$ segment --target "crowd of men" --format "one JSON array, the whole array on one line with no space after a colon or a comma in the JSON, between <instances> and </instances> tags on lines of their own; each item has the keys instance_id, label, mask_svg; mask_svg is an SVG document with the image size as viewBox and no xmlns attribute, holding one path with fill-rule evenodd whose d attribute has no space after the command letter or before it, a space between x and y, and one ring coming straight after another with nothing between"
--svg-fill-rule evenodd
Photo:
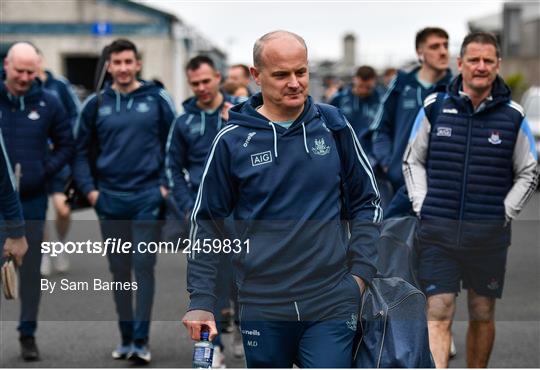
<instances>
[{"instance_id":1,"label":"crowd of men","mask_svg":"<svg viewBox=\"0 0 540 370\"><path fill-rule=\"evenodd\" d=\"M28 362L41 358L35 340L43 263L40 251L49 192L57 213L61 238L66 236L70 211L63 190L70 177L97 213L103 238L115 237L134 242L159 240L163 204L173 203L177 219L189 226L190 241L250 240L236 253L214 253L194 248L188 258L187 287L191 300L183 321L193 340L200 340L202 330L208 330L215 345L214 367L225 366L220 335L231 312L238 326L234 355L245 356L247 367L352 367L360 300L376 274L377 239L387 217L418 216L418 267L420 287L426 295L430 347L436 367L448 367L455 299L462 286L468 289L470 322L467 337L467 365L486 368L493 344L495 301L502 293L511 222L523 208L537 186L537 157L523 110L510 99L510 90L499 75L500 57L497 40L489 33L473 33L464 38L458 59L459 74L453 77L449 66L448 35L443 29L429 27L419 31L414 44L420 66L410 71L398 71L387 87L377 86L377 73L371 66L359 66L351 84L328 94L325 105L309 97L308 47L298 34L278 30L259 37L253 48L253 66L233 65L225 82L210 57L198 55L184 67L193 96L182 103L183 113L177 115L172 99L161 83L139 79L142 63L137 47L127 39L118 39L106 47L104 68L112 77L80 106L66 83L44 70L42 54L35 46L23 42L12 45L4 62L5 76L0 86L1 206L3 258L12 258L20 265L21 307L19 331L22 358ZM106 255L114 282L138 282L138 291L114 290L120 340L111 357L147 365L151 360L149 341L157 254L135 252ZM254 94L251 78L261 90Z\"/></svg>"}]
</instances>

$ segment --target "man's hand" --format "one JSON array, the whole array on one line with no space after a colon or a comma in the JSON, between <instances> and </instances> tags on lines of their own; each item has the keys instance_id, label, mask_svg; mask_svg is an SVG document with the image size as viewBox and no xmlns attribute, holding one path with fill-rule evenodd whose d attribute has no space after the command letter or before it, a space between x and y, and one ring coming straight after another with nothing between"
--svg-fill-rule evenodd
<instances>
[{"instance_id":1,"label":"man's hand","mask_svg":"<svg viewBox=\"0 0 540 370\"><path fill-rule=\"evenodd\" d=\"M169 192L169 191L166 187L162 186L160 186L160 190L162 198L166 198L168 196Z\"/></svg>"},{"instance_id":2,"label":"man's hand","mask_svg":"<svg viewBox=\"0 0 540 370\"><path fill-rule=\"evenodd\" d=\"M221 111L221 117L226 121L228 121L229 117L229 113L228 112L230 108L234 106L233 104L229 102L225 102Z\"/></svg>"},{"instance_id":3,"label":"man's hand","mask_svg":"<svg viewBox=\"0 0 540 370\"><path fill-rule=\"evenodd\" d=\"M5 241L2 255L6 258L12 256L14 259L17 266L21 266L22 264L23 258L26 253L28 249L27 239L24 236L19 238L7 238Z\"/></svg>"},{"instance_id":4,"label":"man's hand","mask_svg":"<svg viewBox=\"0 0 540 370\"><path fill-rule=\"evenodd\" d=\"M194 341L199 341L201 337L201 330L204 325L210 330L209 335L209 340L212 341L218 334L214 317L214 315L210 312L202 310L192 310L194 311L189 311L183 316L182 322L187 329L189 334Z\"/></svg>"},{"instance_id":5,"label":"man's hand","mask_svg":"<svg viewBox=\"0 0 540 370\"><path fill-rule=\"evenodd\" d=\"M358 285L359 285L360 291L362 293L364 292L366 284L365 283L361 278L355 275L352 275Z\"/></svg>"},{"instance_id":6,"label":"man's hand","mask_svg":"<svg viewBox=\"0 0 540 370\"><path fill-rule=\"evenodd\" d=\"M97 202L97 200L99 196L99 191L95 190L88 192L87 198L90 204L94 207Z\"/></svg>"}]
</instances>

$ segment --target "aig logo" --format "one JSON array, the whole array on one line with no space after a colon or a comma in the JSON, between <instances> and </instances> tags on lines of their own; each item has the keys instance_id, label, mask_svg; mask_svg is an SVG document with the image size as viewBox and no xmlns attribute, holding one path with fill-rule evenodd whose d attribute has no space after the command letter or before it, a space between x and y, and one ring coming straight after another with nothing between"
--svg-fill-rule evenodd
<instances>
[{"instance_id":1,"label":"aig logo","mask_svg":"<svg viewBox=\"0 0 540 370\"><path fill-rule=\"evenodd\" d=\"M272 158L271 151L268 151L259 153L255 154L252 154L251 157L252 166L257 166L272 162Z\"/></svg>"}]
</instances>

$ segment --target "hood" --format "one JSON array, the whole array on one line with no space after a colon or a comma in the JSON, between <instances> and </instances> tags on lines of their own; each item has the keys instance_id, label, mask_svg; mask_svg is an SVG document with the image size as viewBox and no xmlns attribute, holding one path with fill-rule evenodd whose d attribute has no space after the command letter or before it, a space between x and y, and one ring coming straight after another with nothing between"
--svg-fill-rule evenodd
<instances>
[{"instance_id":1,"label":"hood","mask_svg":"<svg viewBox=\"0 0 540 370\"><path fill-rule=\"evenodd\" d=\"M504 81L498 74L493 83L491 91L491 95L493 99L486 104L486 108L503 103L508 103L511 99L511 90ZM459 93L462 88L463 79L461 74L457 75L448 86L447 90L449 95L457 101L463 101Z\"/></svg>"},{"instance_id":2,"label":"hood","mask_svg":"<svg viewBox=\"0 0 540 370\"><path fill-rule=\"evenodd\" d=\"M224 98L223 101L220 105L215 111L210 114L206 112L197 105L197 97L193 96L185 100L182 104L185 114L199 115L201 120L200 131L200 136L204 135L206 131L206 117L212 118L217 120L217 127L218 131L226 124L223 119L221 113L222 108L225 102L229 102L233 104L237 104L237 100L230 96L221 92Z\"/></svg>"},{"instance_id":3,"label":"hood","mask_svg":"<svg viewBox=\"0 0 540 370\"><path fill-rule=\"evenodd\" d=\"M5 71L2 75L2 81L0 87L0 95L5 97L12 105L14 107L19 110L24 111L29 103L33 102L39 99L42 92L42 81L36 78L33 82L26 94L18 97L11 94L8 90L5 84Z\"/></svg>"},{"instance_id":4,"label":"hood","mask_svg":"<svg viewBox=\"0 0 540 370\"><path fill-rule=\"evenodd\" d=\"M420 86L420 85L417 79L417 74L421 67L419 66L408 72L404 72L398 71L398 73L402 73L405 80L406 78L407 83L412 86ZM439 90L439 92L442 87L446 88L449 84L452 79L452 71L448 68L443 78L436 82L432 88L435 91Z\"/></svg>"},{"instance_id":5,"label":"hood","mask_svg":"<svg viewBox=\"0 0 540 370\"><path fill-rule=\"evenodd\" d=\"M306 126L315 119L321 117L320 113L313 102L312 98L308 96L305 102L303 111L300 115L293 123L288 130L272 122L258 112L256 108L263 105L263 98L261 93L257 93L248 100L231 108L229 115L229 124L237 125L253 129L268 130L272 130L274 138L274 157L277 159L279 155L278 150L278 131L280 135L288 134L293 135L303 133L304 149L307 155L311 157L307 142Z\"/></svg>"},{"instance_id":6,"label":"hood","mask_svg":"<svg viewBox=\"0 0 540 370\"><path fill-rule=\"evenodd\" d=\"M123 94L117 91L112 88L112 84L108 83L104 86L103 95L115 100L116 102L116 111L120 111L120 105L121 101L127 99L128 101L127 106L127 110L130 110L133 104L135 98L142 96L154 95L158 95L160 90L164 86L160 83L155 81L151 81L139 80L141 86L137 89L127 94Z\"/></svg>"},{"instance_id":7,"label":"hood","mask_svg":"<svg viewBox=\"0 0 540 370\"><path fill-rule=\"evenodd\" d=\"M263 98L261 93L257 93L248 100L231 108L230 113L230 118L229 123L246 127L271 130L272 128L268 119L259 113L256 109L263 104ZM320 114L316 108L310 95L308 96L305 102L303 111L290 127L288 131L292 132L301 127L302 123L307 124L315 118L320 117Z\"/></svg>"},{"instance_id":8,"label":"hood","mask_svg":"<svg viewBox=\"0 0 540 370\"><path fill-rule=\"evenodd\" d=\"M204 111L197 105L197 97L193 96L183 101L182 105L186 113L193 114L199 114ZM225 102L229 102L233 104L238 104L238 99L229 95L224 93L221 90L222 96L223 94L224 99L221 105L217 108L213 114L217 114L221 109Z\"/></svg>"}]
</instances>

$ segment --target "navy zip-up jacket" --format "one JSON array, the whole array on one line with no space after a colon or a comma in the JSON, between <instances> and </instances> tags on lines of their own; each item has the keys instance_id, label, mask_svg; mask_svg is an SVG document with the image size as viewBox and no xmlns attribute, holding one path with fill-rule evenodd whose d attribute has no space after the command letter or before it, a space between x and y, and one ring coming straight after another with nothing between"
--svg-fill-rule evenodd
<instances>
[{"instance_id":1,"label":"navy zip-up jacket","mask_svg":"<svg viewBox=\"0 0 540 370\"><path fill-rule=\"evenodd\" d=\"M114 90L109 86L102 91L102 98L96 118L97 96L93 94L85 101L76 128L77 136L76 140L77 150L73 168L73 175L79 189L85 194L97 188L111 191L128 192L139 191L160 185L167 186L164 164L164 155L168 132L175 116L175 110L170 97L161 85L152 82L141 81L142 85L130 94L122 94ZM96 165L97 179L92 176L88 160L88 145L99 145L99 152ZM97 129L97 143L91 143L91 129Z\"/></svg>"},{"instance_id":2,"label":"navy zip-up jacket","mask_svg":"<svg viewBox=\"0 0 540 370\"><path fill-rule=\"evenodd\" d=\"M198 107L196 97L192 97L183 102L185 112L177 117L171 129L168 141L166 163L169 186L172 190L176 202L183 214L187 214L192 209L201 179L204 167L204 163L216 135L227 123L222 117L222 109L226 102L238 104L237 98L223 94L224 99L222 104L212 113L208 113ZM184 169L189 173L189 183L185 180Z\"/></svg>"},{"instance_id":3,"label":"navy zip-up jacket","mask_svg":"<svg viewBox=\"0 0 540 370\"><path fill-rule=\"evenodd\" d=\"M334 113L331 119L323 119L319 108L308 98L302 113L288 130L271 122L255 110L263 103L261 93L231 109L229 123L216 137L209 152L191 219L190 239L203 245L205 239L213 240L227 237L222 221L232 214L236 221L234 237L244 241L249 239L249 251L245 243L231 256L237 271L236 276L240 303L277 304L287 303L311 297L333 288L348 272L358 276L369 284L375 273L374 260L376 253L375 243L378 237L378 224L382 218L379 195L373 172L352 128L338 110L328 106ZM216 300L215 283L219 254L200 252L193 247L188 262L187 283L191 301L189 310L200 309L213 312ZM349 223L350 237L345 222Z\"/></svg>"},{"instance_id":4,"label":"navy zip-up jacket","mask_svg":"<svg viewBox=\"0 0 540 370\"><path fill-rule=\"evenodd\" d=\"M21 208L16 191L16 187L14 175L13 175L3 140L1 129L0 130L0 229L2 232L7 234L7 237L20 237L25 234L24 221Z\"/></svg>"},{"instance_id":5,"label":"navy zip-up jacket","mask_svg":"<svg viewBox=\"0 0 540 370\"><path fill-rule=\"evenodd\" d=\"M75 94L73 90L68 81L64 78L59 76L57 77L53 75L50 71L45 71L47 78L43 83L43 88L48 90L58 97L62 104L74 129L76 122L80 109L80 103L78 98Z\"/></svg>"},{"instance_id":6,"label":"navy zip-up jacket","mask_svg":"<svg viewBox=\"0 0 540 370\"><path fill-rule=\"evenodd\" d=\"M370 158L374 155L372 153L371 134L370 127L378 111L381 101L378 91L373 89L373 93L367 97L361 97L354 94L351 88L350 88L340 92L331 99L330 104L339 108L348 120L353 128L363 148L367 153Z\"/></svg>"},{"instance_id":7,"label":"navy zip-up jacket","mask_svg":"<svg viewBox=\"0 0 540 370\"><path fill-rule=\"evenodd\" d=\"M19 193L21 197L33 196L45 192L46 181L57 172L72 159L74 152L74 145L71 125L62 105L56 96L43 89L40 80L35 80L29 90L25 95L18 97L11 95L6 88L4 81L0 84L0 104L1 116L0 123L7 152L13 169L19 163L21 170ZM49 150L48 140L54 145L54 150Z\"/></svg>"},{"instance_id":8,"label":"navy zip-up jacket","mask_svg":"<svg viewBox=\"0 0 540 370\"><path fill-rule=\"evenodd\" d=\"M400 70L390 84L371 127L373 133L373 153L380 167L388 167L388 178L395 190L405 184L402 172L402 158L417 114L426 96L436 91L444 91L451 79L451 70L447 71L446 75L429 89L422 86L417 79L418 67L408 73Z\"/></svg>"},{"instance_id":9,"label":"navy zip-up jacket","mask_svg":"<svg viewBox=\"0 0 540 370\"><path fill-rule=\"evenodd\" d=\"M470 100L461 90L462 79L460 75L450 84L447 96L434 94L428 97L417 117L405 155L403 169L414 211L422 217L419 234L420 240L448 247L473 248L488 248L505 247L510 244L510 229L508 221L516 217L537 188L537 161L534 140L521 107L510 99L510 90L500 76L494 81L490 97L474 110ZM442 99L437 114L432 113L438 99Z\"/></svg>"}]
</instances>

